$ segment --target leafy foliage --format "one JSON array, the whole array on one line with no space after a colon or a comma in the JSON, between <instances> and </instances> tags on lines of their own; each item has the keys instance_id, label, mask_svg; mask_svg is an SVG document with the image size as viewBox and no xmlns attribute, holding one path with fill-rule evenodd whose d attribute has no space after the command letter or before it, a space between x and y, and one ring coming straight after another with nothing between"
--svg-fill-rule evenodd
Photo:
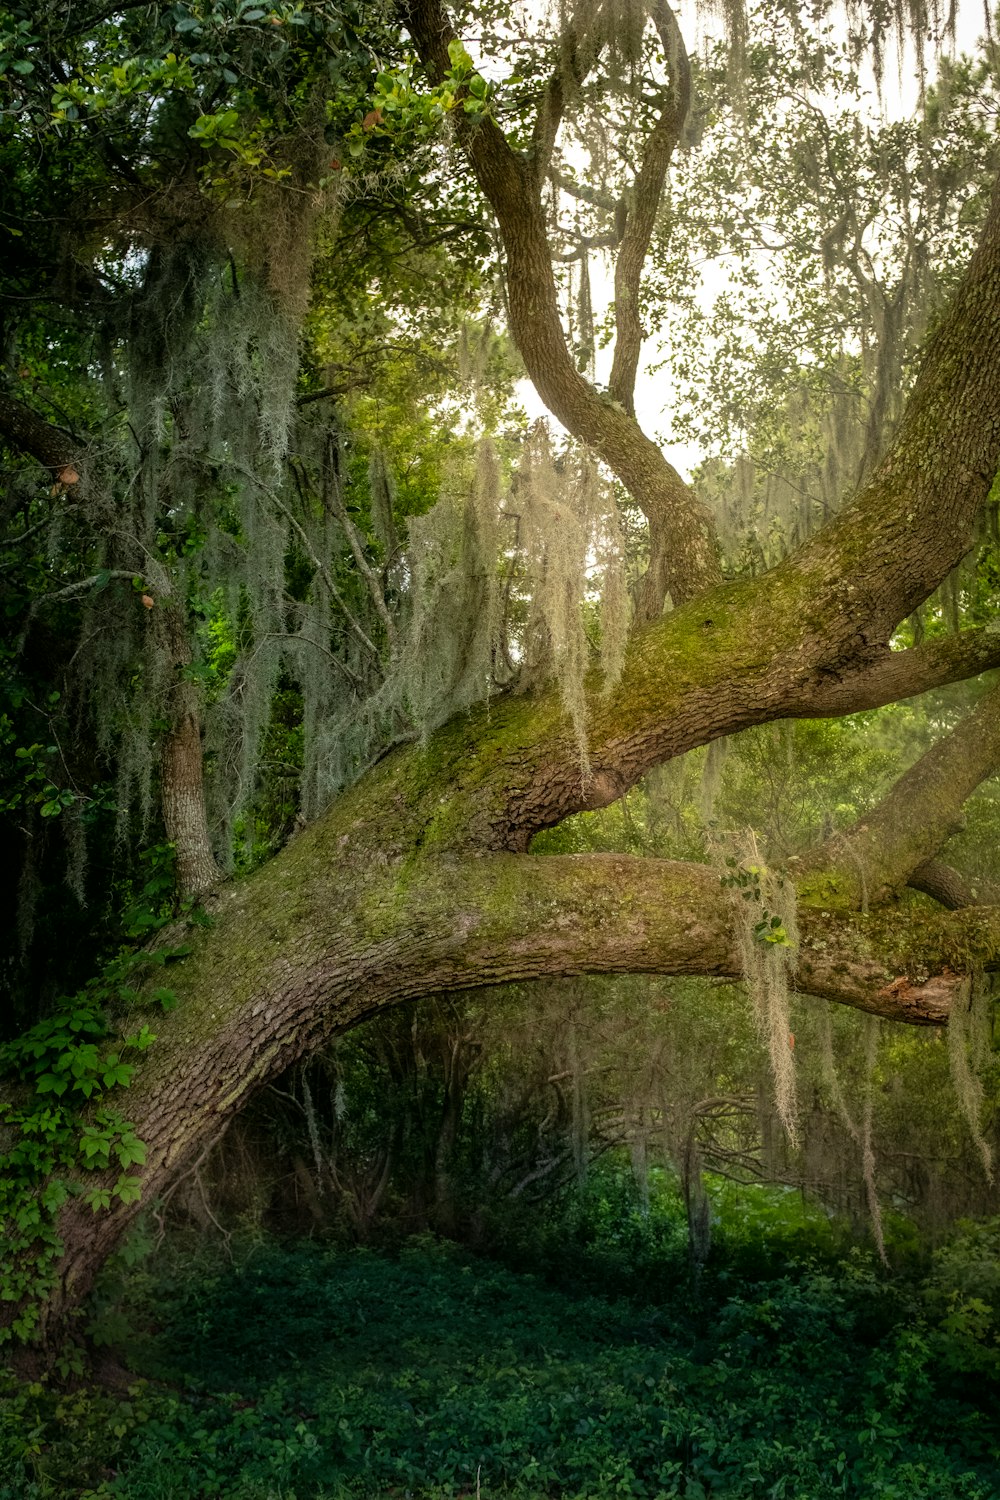
<instances>
[{"instance_id":1,"label":"leafy foliage","mask_svg":"<svg viewBox=\"0 0 1000 1500\"><path fill-rule=\"evenodd\" d=\"M184 956L188 948L162 946L153 953L123 952L77 996L63 999L51 1014L0 1047L0 1077L14 1081L0 1107L5 1149L0 1157L0 1224L6 1253L0 1271L0 1299L19 1305L18 1317L0 1330L0 1342L28 1339L39 1324L61 1244L57 1227L58 1212L71 1193L81 1194L94 1212L140 1200L140 1178L132 1169L145 1163L146 1147L116 1106L116 1091L128 1089L136 1067L132 1059L155 1043L156 1036L145 1021L135 1029L118 1030L109 1016L128 1017L140 1004L139 984L150 972ZM154 871L141 901L127 913L132 934L163 926L168 919L150 903L163 888ZM145 1001L168 1011L177 1001L173 991L162 985L148 993ZM87 1187L88 1175L95 1174L95 1185Z\"/></svg>"},{"instance_id":2,"label":"leafy foliage","mask_svg":"<svg viewBox=\"0 0 1000 1500\"><path fill-rule=\"evenodd\" d=\"M714 1495L911 1496L918 1500L985 1500L995 1492L1000 1463L986 1389L967 1382L986 1379L955 1323L933 1303L977 1242L960 1239L931 1282L887 1286L864 1259L802 1264L774 1279L728 1278L693 1303L676 1251L659 1257L657 1295L644 1303L560 1290L430 1242L414 1240L396 1258L261 1244L232 1268L180 1253L173 1271L151 1288L160 1332L145 1341L142 1378L119 1398L86 1388L67 1395L42 1384L4 1392L5 1434L0 1452L0 1494L35 1499L111 1496L324 1497L463 1494L510 1496ZM784 1226L786 1254L795 1244L794 1215Z\"/></svg>"}]
</instances>

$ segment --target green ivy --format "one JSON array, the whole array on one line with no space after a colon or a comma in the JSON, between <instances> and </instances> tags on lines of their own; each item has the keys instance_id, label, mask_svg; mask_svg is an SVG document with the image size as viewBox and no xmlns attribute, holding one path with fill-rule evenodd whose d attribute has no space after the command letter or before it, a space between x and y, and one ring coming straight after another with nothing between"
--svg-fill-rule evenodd
<instances>
[{"instance_id":1,"label":"green ivy","mask_svg":"<svg viewBox=\"0 0 1000 1500\"><path fill-rule=\"evenodd\" d=\"M764 904L761 882L762 869L757 866L743 866L731 855L724 860L729 873L720 878L721 886L737 890L744 901L756 901L761 909L761 915L753 924L752 929L755 940L762 943L778 946L791 946L782 916L770 912Z\"/></svg>"},{"instance_id":2,"label":"green ivy","mask_svg":"<svg viewBox=\"0 0 1000 1500\"><path fill-rule=\"evenodd\" d=\"M147 1023L119 1036L108 1019L111 1011L130 1013L142 1003L168 1011L178 1002L175 992L165 985L140 993L138 986L156 970L186 955L188 947L167 946L153 952L128 952L117 956L79 995L63 998L53 1013L0 1049L0 1075L18 1080L12 1097L0 1102L0 1120L8 1149L0 1156L0 1232L7 1250L0 1273L0 1300L20 1307L10 1327L0 1328L0 1342L30 1338L37 1326L45 1299L55 1283L55 1269L62 1246L57 1229L58 1214L70 1195L80 1195L95 1213L139 1201L142 1181L131 1169L144 1165L147 1148L113 1102L117 1092L129 1088L137 1065L132 1058L148 1049L157 1039ZM126 935L145 938L170 920L169 895L173 886L173 848L162 844L144 854L150 874L138 898L124 913ZM92 1187L87 1185L87 1174L102 1174Z\"/></svg>"}]
</instances>

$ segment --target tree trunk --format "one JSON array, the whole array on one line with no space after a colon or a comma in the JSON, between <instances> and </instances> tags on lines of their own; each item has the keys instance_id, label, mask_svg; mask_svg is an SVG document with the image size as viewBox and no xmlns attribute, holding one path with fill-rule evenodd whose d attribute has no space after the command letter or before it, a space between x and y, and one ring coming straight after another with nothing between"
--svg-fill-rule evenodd
<instances>
[{"instance_id":1,"label":"tree trunk","mask_svg":"<svg viewBox=\"0 0 1000 1500\"><path fill-rule=\"evenodd\" d=\"M155 602L157 632L174 675L169 712L170 726L164 739L161 755L161 807L166 836L175 848L177 893L182 900L195 899L220 884L222 876L212 848L205 803L200 696L197 685L186 675L193 661L189 639L179 607L169 595Z\"/></svg>"}]
</instances>

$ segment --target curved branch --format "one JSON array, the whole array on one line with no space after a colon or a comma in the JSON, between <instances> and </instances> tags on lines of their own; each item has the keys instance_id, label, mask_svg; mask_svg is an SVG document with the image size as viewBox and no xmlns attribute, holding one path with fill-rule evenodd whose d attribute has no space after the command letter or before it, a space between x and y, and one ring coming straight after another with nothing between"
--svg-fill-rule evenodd
<instances>
[{"instance_id":1,"label":"curved branch","mask_svg":"<svg viewBox=\"0 0 1000 1500\"><path fill-rule=\"evenodd\" d=\"M402 857L386 866L380 825L363 820L365 799L348 798L339 815L304 831L278 858L222 895L212 931L194 936L194 953L170 969L178 1006L157 1024L158 1041L144 1058L129 1093L128 1115L148 1150L143 1185L146 1202L170 1182L261 1086L325 1040L392 1003L440 991L583 973L647 972L738 977L741 965L731 930L731 906L716 871L705 866L612 855L542 857L506 856L450 861ZM1000 910L978 908L918 923L911 935L897 918L881 928L804 910L797 982L804 991L915 1024L941 1025L964 981L951 969L956 953L994 955L1000 948ZM49 1316L57 1319L88 1290L94 1275L137 1209L125 1205L95 1216L82 1197L70 1197L60 1218L65 1247L60 1290L50 1303ZM343 876L341 900L329 902L331 861ZM918 967L932 978L912 981Z\"/></svg>"},{"instance_id":2,"label":"curved branch","mask_svg":"<svg viewBox=\"0 0 1000 1500\"><path fill-rule=\"evenodd\" d=\"M887 651L866 664L852 667L818 684L810 693L807 711L808 717L837 717L875 708L916 696L931 689L967 679L1000 666L1000 627L991 624L931 640L918 646L898 651Z\"/></svg>"},{"instance_id":3,"label":"curved branch","mask_svg":"<svg viewBox=\"0 0 1000 1500\"><path fill-rule=\"evenodd\" d=\"M75 473L73 466L80 458L82 446L79 440L40 417L28 405L0 391L0 436L18 450L36 459L51 470L58 480L66 472ZM74 478L66 483L77 482Z\"/></svg>"},{"instance_id":4,"label":"curved branch","mask_svg":"<svg viewBox=\"0 0 1000 1500\"><path fill-rule=\"evenodd\" d=\"M555 144L564 113L566 100L565 96L564 75L567 68L574 83L578 88L596 63L607 39L601 31L582 40L571 25L563 33L560 39L562 58L550 76L543 90L533 127L530 156L539 190L548 173Z\"/></svg>"},{"instance_id":5,"label":"curved branch","mask_svg":"<svg viewBox=\"0 0 1000 1500\"><path fill-rule=\"evenodd\" d=\"M991 883L979 881L973 884L951 867L937 860L928 860L911 872L907 883L909 887L930 896L948 910L956 910L975 905L1000 905L1000 892Z\"/></svg>"}]
</instances>

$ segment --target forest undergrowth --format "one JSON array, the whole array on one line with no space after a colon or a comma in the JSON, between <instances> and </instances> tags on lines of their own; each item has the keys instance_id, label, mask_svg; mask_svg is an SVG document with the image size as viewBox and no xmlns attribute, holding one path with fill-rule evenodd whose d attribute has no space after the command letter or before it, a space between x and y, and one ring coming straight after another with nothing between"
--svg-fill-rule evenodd
<instances>
[{"instance_id":1,"label":"forest undergrowth","mask_svg":"<svg viewBox=\"0 0 1000 1500\"><path fill-rule=\"evenodd\" d=\"M645 1215L627 1203L626 1172L607 1162L585 1190L531 1225L489 1230L488 1256L427 1235L370 1248L257 1233L222 1244L179 1231L152 1257L140 1234L104 1286L90 1330L91 1363L29 1383L4 1375L0 1398L0 1500L339 1500L343 1497L613 1497L817 1500L843 1496L930 1500L993 1500L1000 1491L1000 1220L961 1224L928 1261L902 1218L886 1222L892 1274L840 1224L792 1191L711 1186L715 1232L712 1257L695 1279L687 1257L687 1229L675 1195L663 1188Z\"/></svg>"}]
</instances>

